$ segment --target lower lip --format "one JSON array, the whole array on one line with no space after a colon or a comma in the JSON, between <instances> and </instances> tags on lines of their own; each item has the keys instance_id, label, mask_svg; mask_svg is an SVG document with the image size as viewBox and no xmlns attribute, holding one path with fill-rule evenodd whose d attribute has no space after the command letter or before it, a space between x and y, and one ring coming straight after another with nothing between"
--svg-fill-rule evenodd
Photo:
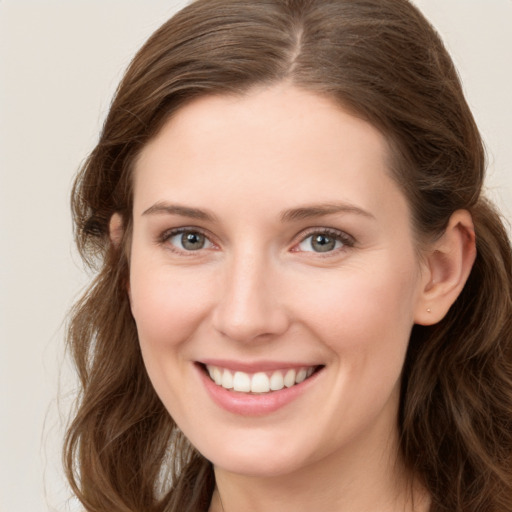
<instances>
[{"instance_id":1,"label":"lower lip","mask_svg":"<svg viewBox=\"0 0 512 512\"><path fill-rule=\"evenodd\" d=\"M247 416L259 416L272 413L280 409L293 401L307 391L310 386L315 382L321 373L323 373L323 369L315 373L310 377L301 383L281 390L262 394L249 394L226 389L214 383L206 373L202 366L196 365L203 383L209 395L216 404L227 411L235 414Z\"/></svg>"}]
</instances>

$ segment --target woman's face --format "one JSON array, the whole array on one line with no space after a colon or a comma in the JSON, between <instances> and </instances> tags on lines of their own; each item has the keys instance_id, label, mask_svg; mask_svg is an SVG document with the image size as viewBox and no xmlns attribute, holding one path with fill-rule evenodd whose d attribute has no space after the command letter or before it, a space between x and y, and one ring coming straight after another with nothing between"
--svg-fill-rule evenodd
<instances>
[{"instance_id":1,"label":"woman's face","mask_svg":"<svg viewBox=\"0 0 512 512\"><path fill-rule=\"evenodd\" d=\"M134 185L133 238L131 253L130 298L144 360L154 387L174 420L198 450L217 466L231 472L254 475L287 474L317 462L363 456L378 457L395 442L400 376L411 328L421 302L423 274L416 255L407 200L388 172L388 151L384 137L369 124L346 113L328 99L285 85L253 91L242 97L216 96L199 99L180 110L143 150L135 166Z\"/></svg>"}]
</instances>

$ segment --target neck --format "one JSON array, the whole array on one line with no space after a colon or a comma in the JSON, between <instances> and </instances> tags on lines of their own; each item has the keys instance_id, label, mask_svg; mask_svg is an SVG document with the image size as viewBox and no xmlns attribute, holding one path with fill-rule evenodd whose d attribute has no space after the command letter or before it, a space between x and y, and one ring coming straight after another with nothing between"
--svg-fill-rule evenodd
<instances>
[{"instance_id":1,"label":"neck","mask_svg":"<svg viewBox=\"0 0 512 512\"><path fill-rule=\"evenodd\" d=\"M375 450L376 444L369 442L368 436L362 436L362 443L354 443L350 450L331 454L308 465L284 475L254 476L235 474L217 467L215 469L216 487L209 512L235 512L241 510L249 512L292 512L311 510L321 510L328 512L427 512L429 508L428 495L404 468L399 456L397 434L393 431L386 440L380 439L377 444L382 450Z\"/></svg>"}]
</instances>

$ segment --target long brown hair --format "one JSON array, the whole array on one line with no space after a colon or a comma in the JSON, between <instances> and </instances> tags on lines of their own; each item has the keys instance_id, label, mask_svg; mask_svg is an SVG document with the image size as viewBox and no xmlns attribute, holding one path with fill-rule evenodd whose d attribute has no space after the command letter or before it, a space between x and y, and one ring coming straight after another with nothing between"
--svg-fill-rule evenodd
<instances>
[{"instance_id":1,"label":"long brown hair","mask_svg":"<svg viewBox=\"0 0 512 512\"><path fill-rule=\"evenodd\" d=\"M81 391L65 441L64 462L72 488L88 512L207 511L214 485L211 465L189 445L153 391L144 367L125 289L128 277L132 206L131 171L137 154L176 110L199 96L211 94L244 94L253 86L287 81L306 90L328 96L383 131L393 149L392 173L409 200L418 238L441 234L454 210L467 209L474 216L478 256L465 288L445 318L434 327L414 326L403 373L399 423L402 455L411 472L419 478L432 496L432 512L512 512L512 257L509 239L498 214L481 194L486 163L481 138L467 104L454 65L435 31L416 8L405 0L197 0L163 25L136 55L118 89L98 143L76 178L72 199L77 244L85 261L97 271L93 283L73 310L67 340L80 377ZM122 244L111 244L108 232L109 220L115 211L122 215L124 227Z\"/></svg>"}]
</instances>

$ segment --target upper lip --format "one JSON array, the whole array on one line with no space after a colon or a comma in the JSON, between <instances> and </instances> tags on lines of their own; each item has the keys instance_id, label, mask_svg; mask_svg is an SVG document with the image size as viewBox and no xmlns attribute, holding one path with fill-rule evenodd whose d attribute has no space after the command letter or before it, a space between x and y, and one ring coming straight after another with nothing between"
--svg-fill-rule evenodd
<instances>
[{"instance_id":1,"label":"upper lip","mask_svg":"<svg viewBox=\"0 0 512 512\"><path fill-rule=\"evenodd\" d=\"M295 361L275 361L265 360L249 362L224 359L201 359L198 363L208 366L214 366L234 371L240 371L248 373L253 373L288 369L305 368L319 366L321 365L313 362Z\"/></svg>"}]
</instances>

